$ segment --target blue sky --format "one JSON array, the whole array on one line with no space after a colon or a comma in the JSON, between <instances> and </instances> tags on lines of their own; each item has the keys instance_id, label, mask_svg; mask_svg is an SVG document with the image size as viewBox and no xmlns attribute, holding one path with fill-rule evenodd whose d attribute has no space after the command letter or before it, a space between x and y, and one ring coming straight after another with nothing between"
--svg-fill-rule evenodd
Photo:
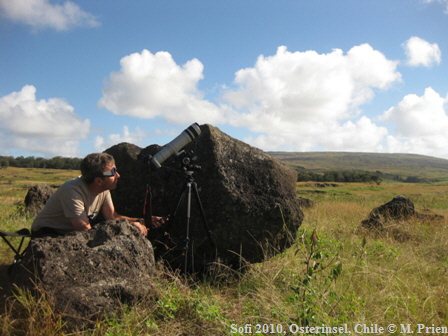
<instances>
[{"instance_id":1,"label":"blue sky","mask_svg":"<svg viewBox=\"0 0 448 336\"><path fill-rule=\"evenodd\" d=\"M67 156L82 157L124 141L143 147L156 143L162 145L170 141L193 122L212 124L231 136L267 151L344 151L402 153L414 153L448 158L448 0L325 0L317 1L295 0L135 0L131 1L113 0L0 0L0 155Z\"/></svg>"}]
</instances>

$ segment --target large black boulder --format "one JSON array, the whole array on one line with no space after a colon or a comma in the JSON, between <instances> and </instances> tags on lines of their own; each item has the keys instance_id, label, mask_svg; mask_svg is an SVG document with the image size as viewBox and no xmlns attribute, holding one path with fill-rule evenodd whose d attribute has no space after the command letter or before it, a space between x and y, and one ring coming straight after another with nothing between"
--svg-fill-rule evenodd
<instances>
[{"instance_id":1,"label":"large black boulder","mask_svg":"<svg viewBox=\"0 0 448 336\"><path fill-rule=\"evenodd\" d=\"M189 270L202 268L217 257L225 264L237 268L246 262L258 262L275 253L282 251L294 241L296 233L304 218L296 194L295 183L297 179L297 173L286 165L262 151L227 135L211 125L201 125L202 134L185 147L185 153L178 156L174 155L165 161L162 168L158 170L151 169L147 158L159 152L162 147L154 144L144 149L124 142L105 151L114 156L121 177L117 188L112 194L117 212L133 216L142 217L147 184L151 187L152 203L147 196L147 209L151 208L154 215L163 216L176 213L163 228L151 230L149 236L154 246L156 256L162 257L174 268L183 268L187 262ZM192 187L191 218L189 229L186 222L187 197L179 198L183 191L188 190L187 184L191 179L195 180L207 222L203 222L199 205L196 201L194 189ZM186 174L184 164L188 158L192 161L190 175ZM188 249L185 248L188 236ZM189 254L185 260L185 251ZM211 233L211 240L207 233Z\"/></svg>"},{"instance_id":2,"label":"large black boulder","mask_svg":"<svg viewBox=\"0 0 448 336\"><path fill-rule=\"evenodd\" d=\"M126 221L108 221L95 225L90 231L78 232L73 232L63 236L55 237L34 238L30 242L22 262L14 267L13 272L14 279L17 285L34 291L38 289L45 292L56 311L61 313L68 329L73 330L94 326L95 321L109 315L119 315L124 304L131 305L140 300L156 295L156 291L153 285L152 277L155 273L155 260L151 243L140 234L138 230Z\"/></svg>"}]
</instances>

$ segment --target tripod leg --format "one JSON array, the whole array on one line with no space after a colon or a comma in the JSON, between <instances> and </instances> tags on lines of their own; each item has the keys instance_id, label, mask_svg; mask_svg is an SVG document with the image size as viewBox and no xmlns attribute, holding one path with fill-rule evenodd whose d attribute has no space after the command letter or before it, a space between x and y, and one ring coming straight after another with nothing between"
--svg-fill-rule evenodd
<instances>
[{"instance_id":1,"label":"tripod leg","mask_svg":"<svg viewBox=\"0 0 448 336\"><path fill-rule=\"evenodd\" d=\"M188 184L183 191L182 189L182 191L179 196L178 199L175 209L172 215L172 217L175 217L178 211L180 205L182 201L184 196L188 191ZM170 216L171 218L171 215Z\"/></svg>"},{"instance_id":2,"label":"tripod leg","mask_svg":"<svg viewBox=\"0 0 448 336\"><path fill-rule=\"evenodd\" d=\"M191 208L192 188L194 189L194 193L195 199L199 207L204 227L208 238L215 255L213 259L217 259L217 250L216 245L213 239L211 231L209 229L204 210L202 203L200 199L198 190L196 182L188 181L185 188L180 195L174 212L173 217L177 215L180 205L186 193L187 196L186 223L186 234L184 244L184 273L187 274L188 268L188 263L190 243L190 226Z\"/></svg>"},{"instance_id":3,"label":"tripod leg","mask_svg":"<svg viewBox=\"0 0 448 336\"><path fill-rule=\"evenodd\" d=\"M187 274L188 266L188 260L189 240L190 223L191 209L191 188L192 184L193 183L189 182L186 189L187 195L187 208L186 223L186 227L185 248L185 252L184 250L185 255L184 268L184 273Z\"/></svg>"},{"instance_id":4,"label":"tripod leg","mask_svg":"<svg viewBox=\"0 0 448 336\"><path fill-rule=\"evenodd\" d=\"M206 233L212 248L215 252L215 254L217 253L216 246L215 241L214 243L213 237L208 225L203 206L201 201L200 198L198 190L197 185L194 181L193 186L195 194L196 202L198 203L203 223Z\"/></svg>"}]
</instances>

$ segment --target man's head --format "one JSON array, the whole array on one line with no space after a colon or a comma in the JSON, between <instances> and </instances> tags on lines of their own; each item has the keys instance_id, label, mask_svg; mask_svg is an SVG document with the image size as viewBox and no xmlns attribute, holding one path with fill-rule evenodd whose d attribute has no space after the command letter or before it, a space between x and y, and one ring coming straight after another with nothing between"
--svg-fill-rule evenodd
<instances>
[{"instance_id":1,"label":"man's head","mask_svg":"<svg viewBox=\"0 0 448 336\"><path fill-rule=\"evenodd\" d=\"M81 162L80 169L81 169L82 177L85 182L89 184L96 182L94 181L101 182L106 179L113 179L113 181L103 181L106 182L115 182L119 176L115 169L115 162L114 158L110 154L104 153L94 153L86 156Z\"/></svg>"}]
</instances>

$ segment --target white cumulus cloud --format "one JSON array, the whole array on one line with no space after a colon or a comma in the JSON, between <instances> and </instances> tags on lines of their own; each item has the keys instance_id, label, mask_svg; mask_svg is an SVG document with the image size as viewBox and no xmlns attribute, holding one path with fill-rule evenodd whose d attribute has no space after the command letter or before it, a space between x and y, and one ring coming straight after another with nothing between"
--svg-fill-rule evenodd
<instances>
[{"instance_id":1,"label":"white cumulus cloud","mask_svg":"<svg viewBox=\"0 0 448 336\"><path fill-rule=\"evenodd\" d=\"M94 27L99 25L98 20L91 14L82 10L78 5L70 1L66 1L62 4L53 4L48 0L0 0L0 9L3 15L11 20L29 25L36 30L47 28L51 28L60 31L64 31L76 27Z\"/></svg>"},{"instance_id":2,"label":"white cumulus cloud","mask_svg":"<svg viewBox=\"0 0 448 336\"><path fill-rule=\"evenodd\" d=\"M152 138L163 135L175 136L177 132L172 130L166 129L164 130L160 129L156 129L150 132L146 131L139 127L135 127L135 131L131 131L128 126L124 125L122 129L122 134L116 133L110 134L107 136L96 136L94 144L95 149L99 152L103 151L108 148L119 143L126 142L134 144L143 148L151 144Z\"/></svg>"},{"instance_id":3,"label":"white cumulus cloud","mask_svg":"<svg viewBox=\"0 0 448 336\"><path fill-rule=\"evenodd\" d=\"M320 150L410 152L440 156L448 156L446 130L448 126L448 118L445 108L447 100L429 87L421 97L413 94L405 96L400 103L386 111L379 118L363 115L363 107L381 91L387 90L401 81L401 74L397 71L398 61L390 60L382 53L363 43L345 52L339 49L323 54L314 51L292 52L282 45L273 56L260 55L253 66L236 71L233 86L224 88L218 105L208 102L198 88L198 83L203 77L203 64L194 58L183 65L176 64L168 52L152 53L146 50L124 57L119 71L111 73L104 86L103 95L98 104L116 114L123 114L141 118L163 118L168 122L177 124L190 122L227 124L249 130L253 134L242 140L265 150L310 151ZM102 149L123 141L146 145L150 136L138 129L131 131L124 126L122 134L113 134L106 137L96 137L96 147ZM396 128L393 134L387 128L391 125ZM376 124L374 120L382 122L384 126Z\"/></svg>"},{"instance_id":4,"label":"white cumulus cloud","mask_svg":"<svg viewBox=\"0 0 448 336\"><path fill-rule=\"evenodd\" d=\"M261 135L246 140L256 146L270 150L281 148L288 150L315 150L321 148L340 150L348 148L361 151L379 149L388 132L385 128L376 126L368 117L358 117L360 107L372 99L376 90L384 90L401 80L401 75L396 69L398 62L389 60L384 55L367 44L352 47L345 55L339 48L327 54L320 54L314 51L298 52L289 52L286 47L279 47L275 55L268 57L260 56L253 68L242 69L235 74L235 89L230 90L223 95L223 100L233 109L233 113L227 112L227 120L234 126L246 127L250 130Z\"/></svg>"},{"instance_id":5,"label":"white cumulus cloud","mask_svg":"<svg viewBox=\"0 0 448 336\"><path fill-rule=\"evenodd\" d=\"M0 98L0 133L3 141L1 147L19 148L51 155L77 156L78 152L78 146L79 140L87 138L90 128L90 123L89 119L83 120L74 113L74 108L64 100L59 98L53 98L46 100L36 100L36 88L31 85L25 85L20 92L14 92Z\"/></svg>"},{"instance_id":6,"label":"white cumulus cloud","mask_svg":"<svg viewBox=\"0 0 448 336\"><path fill-rule=\"evenodd\" d=\"M383 114L382 119L395 122L397 126L396 129L397 136L402 137L412 137L429 136L435 134L445 133L448 128L448 117L444 109L447 99L440 96L436 91L429 87L425 90L424 94L420 96L413 94L406 95L396 107L392 107Z\"/></svg>"},{"instance_id":7,"label":"white cumulus cloud","mask_svg":"<svg viewBox=\"0 0 448 336\"><path fill-rule=\"evenodd\" d=\"M407 64L411 66L420 66L431 67L429 66L440 64L441 60L441 51L437 43L432 44L418 37L412 37L403 44L404 49L407 56Z\"/></svg>"},{"instance_id":8,"label":"white cumulus cloud","mask_svg":"<svg viewBox=\"0 0 448 336\"><path fill-rule=\"evenodd\" d=\"M404 152L409 152L448 157L448 134L446 130L448 129L448 117L446 107L448 101L448 97L443 97L429 86L422 96L411 94L405 96L398 105L389 109L381 116L382 120L388 121L394 123L396 127L394 136L390 135L388 138L389 151Z\"/></svg>"},{"instance_id":9,"label":"white cumulus cloud","mask_svg":"<svg viewBox=\"0 0 448 336\"><path fill-rule=\"evenodd\" d=\"M128 126L124 125L123 128L123 134L111 134L107 137L107 141L103 136L96 136L94 146L97 151L103 151L109 147L118 144L122 142L126 142L134 144L140 146L142 145L142 140L148 138L149 135L145 131L138 127L136 127L134 132L130 131Z\"/></svg>"},{"instance_id":10,"label":"white cumulus cloud","mask_svg":"<svg viewBox=\"0 0 448 336\"><path fill-rule=\"evenodd\" d=\"M199 60L193 59L180 66L176 64L169 52L158 52L154 54L144 49L141 53L135 53L125 57L120 62L121 68L119 72L113 72L106 81L103 91L103 95L98 104L100 108L104 108L116 114L128 115L141 118L151 118L160 116L170 123L184 124L194 121L205 123L216 123L222 120L217 107L203 98L203 95L197 87L198 83L203 77L203 65Z\"/></svg>"}]
</instances>

